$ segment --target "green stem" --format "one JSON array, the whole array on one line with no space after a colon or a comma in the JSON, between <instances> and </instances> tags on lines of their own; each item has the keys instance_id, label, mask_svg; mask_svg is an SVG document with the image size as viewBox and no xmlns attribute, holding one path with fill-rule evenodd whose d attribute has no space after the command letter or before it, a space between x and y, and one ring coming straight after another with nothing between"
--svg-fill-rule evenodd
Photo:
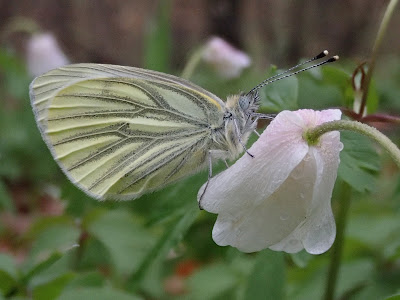
<instances>
[{"instance_id":1,"label":"green stem","mask_svg":"<svg viewBox=\"0 0 400 300\"><path fill-rule=\"evenodd\" d=\"M193 74L196 68L200 62L202 58L203 52L203 47L201 47L201 48L197 50L191 55L182 72L181 77L185 79L190 79L190 78Z\"/></svg>"},{"instance_id":2,"label":"green stem","mask_svg":"<svg viewBox=\"0 0 400 300\"><path fill-rule=\"evenodd\" d=\"M319 137L325 133L332 131L343 130L348 130L356 132L365 135L375 141L385 149L395 162L400 169L400 149L386 136L380 132L375 128L359 122L355 121L340 120L338 121L333 121L324 123L320 125L305 132L304 137L309 144L314 145L318 143Z\"/></svg>"},{"instance_id":3,"label":"green stem","mask_svg":"<svg viewBox=\"0 0 400 300\"><path fill-rule=\"evenodd\" d=\"M330 300L334 299L335 289L339 271L341 263L343 248L344 240L344 235L347 222L347 218L350 206L351 200L351 188L346 182L342 182L341 186L340 195L340 201L341 199L340 208L337 217L337 230L335 242L333 246L329 268L326 287L325 294L325 300Z\"/></svg>"},{"instance_id":4,"label":"green stem","mask_svg":"<svg viewBox=\"0 0 400 300\"><path fill-rule=\"evenodd\" d=\"M384 37L387 30L388 25L396 6L399 0L391 0L387 7L379 28L372 51L372 53L367 72L363 86L363 94L360 109L359 115L362 116L364 111L367 100L370 82L372 78L372 74L374 70L376 59Z\"/></svg>"}]
</instances>

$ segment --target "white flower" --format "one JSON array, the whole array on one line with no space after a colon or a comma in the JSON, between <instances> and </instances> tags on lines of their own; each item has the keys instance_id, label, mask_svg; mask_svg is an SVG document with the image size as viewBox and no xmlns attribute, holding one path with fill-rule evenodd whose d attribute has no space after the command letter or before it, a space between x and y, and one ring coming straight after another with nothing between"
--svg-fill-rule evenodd
<instances>
[{"instance_id":1,"label":"white flower","mask_svg":"<svg viewBox=\"0 0 400 300\"><path fill-rule=\"evenodd\" d=\"M238 77L243 69L251 65L251 60L249 56L245 53L235 48L231 45L222 39L217 37L214 37L209 40L204 49L203 54L203 59L208 63L213 66L220 76L228 79Z\"/></svg>"},{"instance_id":2,"label":"white flower","mask_svg":"<svg viewBox=\"0 0 400 300\"><path fill-rule=\"evenodd\" d=\"M50 33L40 33L32 36L29 40L27 46L27 66L29 74L33 76L38 76L50 70L70 63L65 54L62 51L57 42L55 37Z\"/></svg>"},{"instance_id":3,"label":"white flower","mask_svg":"<svg viewBox=\"0 0 400 300\"><path fill-rule=\"evenodd\" d=\"M317 145L311 147L303 138L303 134L306 130L322 123L341 119L341 110L333 109L324 111L302 110L293 112L284 111L277 115L258 140L248 151L255 156L244 155L231 167L210 180L209 184L200 204L203 209L213 213L219 214L212 233L214 241L221 246L231 245L244 252L253 252L268 248L273 250L294 253L304 249L311 254L319 254L328 250L334 241L336 230L330 202L339 163L339 153L343 148L338 131L330 132L321 136ZM205 185L199 191L198 198L203 192Z\"/></svg>"}]
</instances>

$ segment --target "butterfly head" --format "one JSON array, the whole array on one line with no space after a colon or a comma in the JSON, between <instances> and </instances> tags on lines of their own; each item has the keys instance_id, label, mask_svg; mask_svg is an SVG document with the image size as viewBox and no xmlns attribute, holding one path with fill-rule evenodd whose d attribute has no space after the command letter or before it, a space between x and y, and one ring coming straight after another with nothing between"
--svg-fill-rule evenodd
<instances>
[{"instance_id":1,"label":"butterfly head","mask_svg":"<svg viewBox=\"0 0 400 300\"><path fill-rule=\"evenodd\" d=\"M253 92L245 94L244 93L239 96L238 103L239 108L243 111L246 116L248 116L257 111L259 107L260 103L260 99L259 95L258 90L253 91Z\"/></svg>"}]
</instances>

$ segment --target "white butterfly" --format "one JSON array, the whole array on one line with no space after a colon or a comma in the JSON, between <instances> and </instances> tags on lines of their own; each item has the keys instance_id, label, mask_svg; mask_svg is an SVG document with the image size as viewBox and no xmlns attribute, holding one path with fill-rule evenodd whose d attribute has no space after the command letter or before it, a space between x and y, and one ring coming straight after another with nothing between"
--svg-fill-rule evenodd
<instances>
[{"instance_id":1,"label":"white butterfly","mask_svg":"<svg viewBox=\"0 0 400 300\"><path fill-rule=\"evenodd\" d=\"M227 159L234 159L246 149L245 145L251 132L255 130L258 118L272 118L269 116L256 113L259 106L258 89L268 83L290 75L266 80L247 93L228 97L226 103L211 93L188 81L168 74L137 68L112 65L90 64L75 64L56 69L36 78L30 85L30 96L33 109L39 129L53 156L69 179L87 194L98 199L134 199L145 193L156 190L195 172L209 164L210 177L212 158ZM311 60L326 56L325 51ZM296 66L283 73L293 70Z\"/></svg>"}]
</instances>

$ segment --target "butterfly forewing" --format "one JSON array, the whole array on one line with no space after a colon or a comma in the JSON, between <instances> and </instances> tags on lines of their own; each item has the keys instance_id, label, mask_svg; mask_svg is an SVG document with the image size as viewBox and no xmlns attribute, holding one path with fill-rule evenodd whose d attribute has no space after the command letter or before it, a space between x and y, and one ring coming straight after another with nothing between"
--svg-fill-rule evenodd
<instances>
[{"instance_id":1,"label":"butterfly forewing","mask_svg":"<svg viewBox=\"0 0 400 300\"><path fill-rule=\"evenodd\" d=\"M79 64L54 70L34 80L31 86L31 99L36 118L43 136L53 155L69 178L87 193L99 199L111 198L122 199L133 199L146 192L157 189L194 172L205 163L208 149L213 141L210 137L210 128L216 128L222 124L224 103L214 95L189 82L173 76L147 70L109 65Z\"/></svg>"}]
</instances>

